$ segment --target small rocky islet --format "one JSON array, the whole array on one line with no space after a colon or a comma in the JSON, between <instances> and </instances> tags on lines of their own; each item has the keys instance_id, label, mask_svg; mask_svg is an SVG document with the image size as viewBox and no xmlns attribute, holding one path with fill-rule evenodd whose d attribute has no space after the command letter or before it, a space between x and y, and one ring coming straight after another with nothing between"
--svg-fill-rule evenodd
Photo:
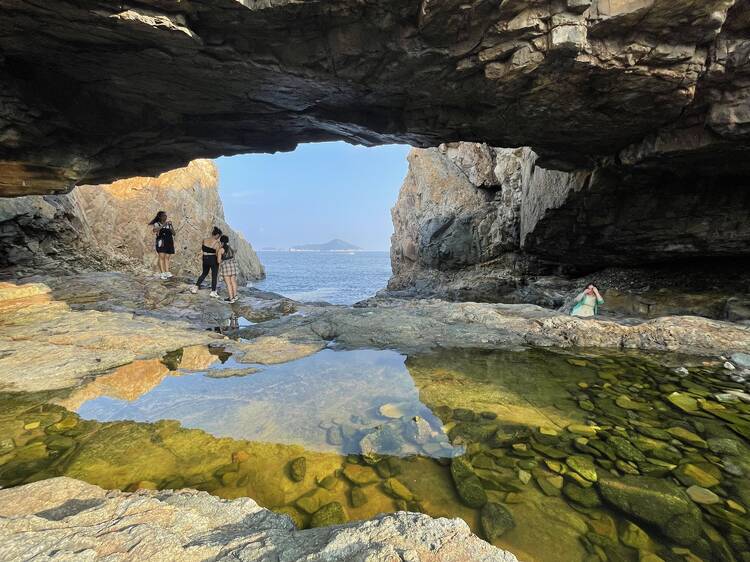
<instances>
[{"instance_id":1,"label":"small rocky islet","mask_svg":"<svg viewBox=\"0 0 750 562\"><path fill-rule=\"evenodd\" d=\"M687 369L661 363L661 357L599 352L576 356L566 352L545 352L544 363L562 371L553 388L529 389L529 402L549 421L542 425L519 423L512 408L477 399L497 385L492 368L502 363L488 351L480 370L457 350L453 363L441 354L408 358L421 398L436 416L438 424L414 414L410 403L382 403L372 417L346 416L320 423L319 429L336 452L316 452L297 446L221 438L168 421L155 423L103 422L83 419L61 405L65 391L3 394L0 418L0 485L15 486L65 474L108 488L126 490L196 488L224 498L254 497L260 504L288 516L298 528L315 528L368 518L380 512L406 511L463 518L478 535L526 560L750 560L750 528L746 514L750 502L749 469L750 405L744 368L730 369L721 361L691 360ZM172 353L162 360L171 369L179 368L181 353Z\"/></svg>"}]
</instances>

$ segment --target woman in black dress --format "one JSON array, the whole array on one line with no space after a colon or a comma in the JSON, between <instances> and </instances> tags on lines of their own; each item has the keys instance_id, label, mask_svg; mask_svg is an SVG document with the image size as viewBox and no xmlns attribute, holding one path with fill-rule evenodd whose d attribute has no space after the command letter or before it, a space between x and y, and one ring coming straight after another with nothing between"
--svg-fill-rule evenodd
<instances>
[{"instance_id":1,"label":"woman in black dress","mask_svg":"<svg viewBox=\"0 0 750 562\"><path fill-rule=\"evenodd\" d=\"M162 279L167 279L173 276L169 270L171 257L175 252L174 245L174 237L175 233L171 221L169 222L166 211L159 211L156 216L149 224L152 228L152 232L156 235L155 244L155 248L158 260L159 274L156 275Z\"/></svg>"}]
</instances>

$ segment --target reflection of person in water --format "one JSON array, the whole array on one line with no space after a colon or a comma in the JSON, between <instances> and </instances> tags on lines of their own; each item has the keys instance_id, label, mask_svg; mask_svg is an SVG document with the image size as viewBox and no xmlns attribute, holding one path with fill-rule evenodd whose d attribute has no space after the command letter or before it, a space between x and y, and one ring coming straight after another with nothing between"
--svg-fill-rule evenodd
<instances>
[{"instance_id":1,"label":"reflection of person in water","mask_svg":"<svg viewBox=\"0 0 750 562\"><path fill-rule=\"evenodd\" d=\"M234 330L239 329L239 318L237 314L232 313L230 320L229 328Z\"/></svg>"},{"instance_id":2,"label":"reflection of person in water","mask_svg":"<svg viewBox=\"0 0 750 562\"><path fill-rule=\"evenodd\" d=\"M599 306L604 303L604 301L595 285L591 284L574 299L575 304L571 312L571 316L584 317L593 317L597 315L599 310Z\"/></svg>"}]
</instances>

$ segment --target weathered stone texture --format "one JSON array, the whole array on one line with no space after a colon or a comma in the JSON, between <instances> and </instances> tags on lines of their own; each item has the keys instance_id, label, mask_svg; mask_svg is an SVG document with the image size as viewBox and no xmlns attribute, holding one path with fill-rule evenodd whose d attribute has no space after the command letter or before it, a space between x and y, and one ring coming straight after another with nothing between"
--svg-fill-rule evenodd
<instances>
[{"instance_id":1,"label":"weathered stone texture","mask_svg":"<svg viewBox=\"0 0 750 562\"><path fill-rule=\"evenodd\" d=\"M285 560L291 562L315 559L324 562L355 560L381 561L402 560L420 560L426 562L449 562L471 560L490 562L517 562L515 556L492 546L472 534L467 524L459 519L433 519L427 515L403 512L379 516L371 520L298 532L289 518L262 508L249 498L227 501L195 490L159 491L142 490L136 493L108 492L98 487L62 476L0 492L0 557L6 561L26 560L30 554L63 560L105 560L236 561Z\"/></svg>"},{"instance_id":2,"label":"weathered stone texture","mask_svg":"<svg viewBox=\"0 0 750 562\"><path fill-rule=\"evenodd\" d=\"M738 0L574 0L554 2L531 0L484 1L360 2L340 0L329 2L207 0L107 2L0 0L0 62L0 193L14 195L55 192L79 183L96 183L136 175L150 175L185 164L197 156L292 149L297 143L337 139L366 144L400 141L423 147L451 141L481 141L493 146L532 146L548 168L590 167L600 159L620 153L637 156L635 163L671 168L728 166L747 171L750 136L748 3Z\"/></svg>"},{"instance_id":3,"label":"weathered stone texture","mask_svg":"<svg viewBox=\"0 0 750 562\"><path fill-rule=\"evenodd\" d=\"M166 210L177 231L175 242L176 252L172 261L172 272L193 275L200 271L200 242L216 225L225 232L236 250L241 282L262 278L264 270L251 245L225 222L223 208L218 189L218 173L214 162L197 159L184 168L167 172L156 178L133 178L99 186L80 186L68 195L22 197L0 199L0 240L6 250L0 254L0 268L25 268L50 270L59 269L76 272L91 269L129 269L145 267L152 271L156 271L155 237L148 223L159 210Z\"/></svg>"}]
</instances>

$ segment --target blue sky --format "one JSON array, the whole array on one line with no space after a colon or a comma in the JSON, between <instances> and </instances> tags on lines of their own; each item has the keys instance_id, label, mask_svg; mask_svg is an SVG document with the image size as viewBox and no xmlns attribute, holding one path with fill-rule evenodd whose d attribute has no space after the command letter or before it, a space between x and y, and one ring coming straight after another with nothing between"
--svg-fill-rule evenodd
<instances>
[{"instance_id":1,"label":"blue sky","mask_svg":"<svg viewBox=\"0 0 750 562\"><path fill-rule=\"evenodd\" d=\"M390 212L407 171L408 146L394 145L369 148L337 142L301 145L292 153L254 154L220 158L216 160L220 175L220 191L228 224L244 233L256 250L266 247L287 248L297 244L325 242L333 238L340 238L368 250L388 250L392 231Z\"/></svg>"}]
</instances>

